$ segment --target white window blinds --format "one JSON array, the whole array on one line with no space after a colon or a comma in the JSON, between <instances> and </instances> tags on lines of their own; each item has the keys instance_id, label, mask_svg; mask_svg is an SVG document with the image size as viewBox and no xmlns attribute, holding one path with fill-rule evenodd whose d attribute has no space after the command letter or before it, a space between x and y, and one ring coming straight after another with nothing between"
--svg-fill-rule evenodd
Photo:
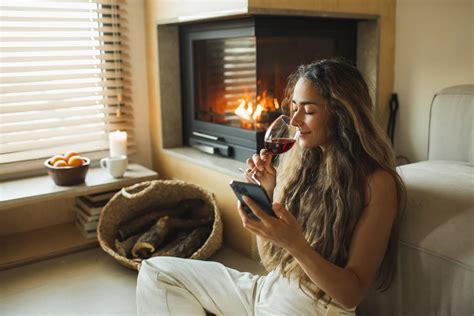
<instances>
[{"instance_id":1,"label":"white window blinds","mask_svg":"<svg viewBox=\"0 0 474 316\"><path fill-rule=\"evenodd\" d=\"M0 0L0 165L11 167L32 160L41 161L50 156L72 150L93 158L100 152L103 157L108 147L108 133L117 130L128 131L129 148L133 146L131 87L128 58L126 7L126 1L116 0L42 0L16 1Z\"/></svg>"}]
</instances>

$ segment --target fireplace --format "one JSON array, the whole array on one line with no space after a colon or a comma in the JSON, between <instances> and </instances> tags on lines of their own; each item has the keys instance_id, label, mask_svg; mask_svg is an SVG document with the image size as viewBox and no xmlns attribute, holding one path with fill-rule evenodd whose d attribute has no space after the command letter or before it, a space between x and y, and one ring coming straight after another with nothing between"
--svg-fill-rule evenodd
<instances>
[{"instance_id":1,"label":"fireplace","mask_svg":"<svg viewBox=\"0 0 474 316\"><path fill-rule=\"evenodd\" d=\"M299 65L322 58L341 57L355 64L356 59L357 25L355 20L299 17L273 17L263 16L224 21L186 24L179 27L180 39L184 143L211 154L221 155L243 161L262 148L264 133L269 124L285 110L280 106L288 76Z\"/></svg>"}]
</instances>

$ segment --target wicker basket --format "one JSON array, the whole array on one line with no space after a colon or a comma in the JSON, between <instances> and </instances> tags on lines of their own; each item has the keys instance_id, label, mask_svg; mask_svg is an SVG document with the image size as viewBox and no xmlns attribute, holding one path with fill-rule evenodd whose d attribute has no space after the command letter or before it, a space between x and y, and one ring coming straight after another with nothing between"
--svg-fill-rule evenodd
<instances>
[{"instance_id":1,"label":"wicker basket","mask_svg":"<svg viewBox=\"0 0 474 316\"><path fill-rule=\"evenodd\" d=\"M135 214L144 209L154 205L174 205L181 200L185 198L200 198L205 201L205 207L202 208L205 212L214 213L214 220L212 230L210 235L206 241L190 258L197 259L207 259L222 246L222 231L223 229L221 216L214 197L211 193L195 185L176 180L154 180L140 183L134 185L123 189L115 194L103 209L100 217L97 230L99 243L102 249L122 264L129 268L138 270L141 264L139 259L132 260L122 256L115 252L114 244L119 225L123 222L133 218Z\"/></svg>"}]
</instances>

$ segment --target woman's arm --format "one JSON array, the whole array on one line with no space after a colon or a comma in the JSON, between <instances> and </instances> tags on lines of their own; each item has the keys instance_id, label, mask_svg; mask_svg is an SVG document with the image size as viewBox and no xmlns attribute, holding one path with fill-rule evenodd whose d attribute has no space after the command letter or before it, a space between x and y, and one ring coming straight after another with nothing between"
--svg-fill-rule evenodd
<instances>
[{"instance_id":1,"label":"woman's arm","mask_svg":"<svg viewBox=\"0 0 474 316\"><path fill-rule=\"evenodd\" d=\"M350 249L347 265L343 268L335 265L326 260L310 247L294 217L276 203L274 209L279 219L275 219L265 215L250 199L245 201L263 221L259 222L247 218L243 220L246 228L280 246L286 249L297 261L312 281L328 295L339 303L348 308L358 305L364 297L383 259L388 242L391 230L397 211L396 189L394 179L387 171L377 171L369 178L369 204L364 210L353 234Z\"/></svg>"}]
</instances>

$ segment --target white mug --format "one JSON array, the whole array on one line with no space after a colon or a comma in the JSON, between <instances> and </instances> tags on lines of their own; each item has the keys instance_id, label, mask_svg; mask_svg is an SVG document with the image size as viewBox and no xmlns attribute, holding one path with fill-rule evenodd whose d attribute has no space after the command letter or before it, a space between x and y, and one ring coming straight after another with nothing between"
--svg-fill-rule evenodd
<instances>
[{"instance_id":1,"label":"white mug","mask_svg":"<svg viewBox=\"0 0 474 316\"><path fill-rule=\"evenodd\" d=\"M120 178L123 177L128 165L128 161L127 156L123 155L119 155L121 156L117 156L104 158L100 160L100 164L101 168L106 169L112 177L116 178Z\"/></svg>"}]
</instances>

